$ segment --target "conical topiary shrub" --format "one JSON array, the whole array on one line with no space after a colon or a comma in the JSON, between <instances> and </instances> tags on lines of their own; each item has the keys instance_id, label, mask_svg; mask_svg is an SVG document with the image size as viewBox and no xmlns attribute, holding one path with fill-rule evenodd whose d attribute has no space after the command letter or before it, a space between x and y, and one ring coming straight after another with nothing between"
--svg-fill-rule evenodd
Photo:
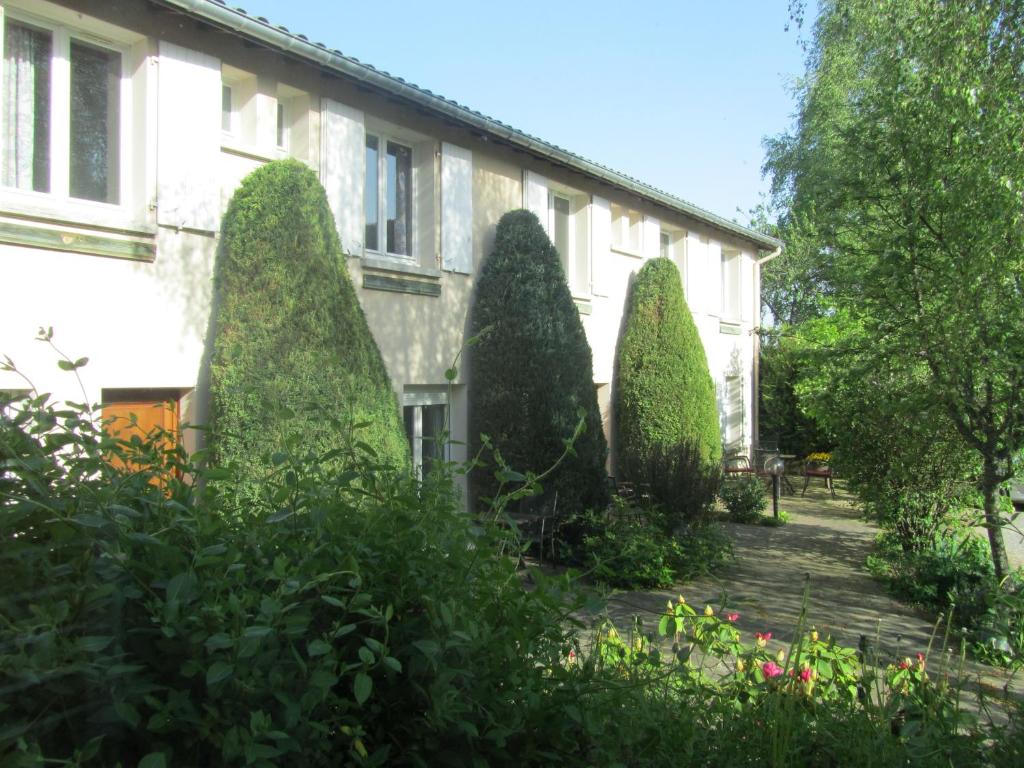
<instances>
[{"instance_id":1,"label":"conical topiary shrub","mask_svg":"<svg viewBox=\"0 0 1024 768\"><path fill-rule=\"evenodd\" d=\"M350 280L323 187L311 169L296 160L270 162L250 174L235 193L222 222L222 238L215 268L216 328L211 365L212 445L217 463L237 462L253 480L266 471L265 454L283 449L289 438L304 451L336 448L350 441L352 425L367 424L353 438L369 444L382 461L399 467L408 462L408 450L394 392Z\"/></svg>"},{"instance_id":2,"label":"conical topiary shrub","mask_svg":"<svg viewBox=\"0 0 1024 768\"><path fill-rule=\"evenodd\" d=\"M623 333L618 346L613 404L618 470L627 479L651 482L651 470L664 463L666 455L678 454L686 467L672 468L666 475L686 471L715 475L721 462L721 444L714 384L710 375L706 355L695 324L685 301L678 269L669 259L658 258L647 261L635 278L627 304ZM701 482L701 488L709 488L713 500L713 483Z\"/></svg>"},{"instance_id":3,"label":"conical topiary shrub","mask_svg":"<svg viewBox=\"0 0 1024 768\"><path fill-rule=\"evenodd\" d=\"M578 409L585 410L585 431L576 441L573 454L544 482L545 500L552 500L556 492L559 511L567 515L589 509L603 509L609 502L605 465L607 452L592 374L592 355L556 250L533 213L521 209L504 214L497 226L494 249L482 266L470 323L473 336L489 327L481 342L472 348L470 358L470 441L478 448L481 433L488 435L509 465L517 471L544 471L559 458L578 421ZM474 471L474 490L478 496L491 497L497 488L493 465Z\"/></svg>"}]
</instances>

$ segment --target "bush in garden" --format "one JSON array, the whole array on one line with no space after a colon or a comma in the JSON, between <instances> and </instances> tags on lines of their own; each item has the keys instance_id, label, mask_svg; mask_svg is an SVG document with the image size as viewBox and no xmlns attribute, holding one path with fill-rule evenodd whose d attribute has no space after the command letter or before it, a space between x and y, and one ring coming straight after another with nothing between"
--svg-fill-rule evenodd
<instances>
[{"instance_id":1,"label":"bush in garden","mask_svg":"<svg viewBox=\"0 0 1024 768\"><path fill-rule=\"evenodd\" d=\"M669 450L680 445L689 446L708 470L720 464L721 446L715 392L703 346L684 298L678 270L670 260L658 257L645 263L633 282L625 312L624 327L617 351L614 412L619 470L627 479L643 479L658 447ZM706 503L713 501L713 492Z\"/></svg>"},{"instance_id":2,"label":"bush in garden","mask_svg":"<svg viewBox=\"0 0 1024 768\"><path fill-rule=\"evenodd\" d=\"M668 445L654 444L642 476L648 484L661 512L659 517L664 534L671 535L682 532L687 526L706 522L712 510L715 497L722 480L721 464L706 462L691 441Z\"/></svg>"},{"instance_id":3,"label":"bush in garden","mask_svg":"<svg viewBox=\"0 0 1024 768\"><path fill-rule=\"evenodd\" d=\"M234 194L223 219L222 238L215 269L216 311L211 372L213 444L217 464L238 463L244 483L256 482L264 467L262 458L296 435L314 453L338 446L340 435L350 434L352 424L366 424L359 437L374 450L383 464L405 465L408 451L395 394L346 270L333 219L323 189L313 171L296 160L284 160L266 164L249 175ZM338 431L336 420L347 427Z\"/></svg>"},{"instance_id":4,"label":"bush in garden","mask_svg":"<svg viewBox=\"0 0 1024 768\"><path fill-rule=\"evenodd\" d=\"M522 209L505 214L497 225L494 249L481 268L470 323L472 336L482 338L471 350L469 390L471 443L479 450L483 433L511 467L539 471L552 465L565 450L565 441L572 436L582 413L585 429L575 442L571 453L544 483L544 503L553 504L556 493L558 510L568 515L607 506L609 498L606 469L607 449L592 376L592 356L577 309L571 297L558 254L534 214ZM493 497L501 484L490 467L475 470L472 481L477 496Z\"/></svg>"},{"instance_id":5,"label":"bush in garden","mask_svg":"<svg viewBox=\"0 0 1024 768\"><path fill-rule=\"evenodd\" d=\"M729 520L740 523L757 523L760 519L767 506L767 498L762 482L755 477L747 475L725 477L718 494L727 508Z\"/></svg>"},{"instance_id":6,"label":"bush in garden","mask_svg":"<svg viewBox=\"0 0 1024 768\"><path fill-rule=\"evenodd\" d=\"M240 508L233 470L196 467L159 435L127 443L104 436L83 408L49 408L42 397L0 411L0 565L5 587L0 594L0 765L72 764L81 766L248 765L630 765L882 765L933 764L1011 766L1020 752L1020 727L971 726L937 663L921 658L895 661L873 677L854 652L799 626L781 656L765 635L744 638L730 610L692 610L680 597L660 615L656 632L679 651L664 655L641 626L622 636L606 625L585 637L574 632L571 583L532 573L533 589L523 589L512 558L498 556L500 540L458 510L450 482L418 487L407 474L381 471L374 458L355 452L349 473L339 473L307 452L280 451L253 503ZM112 455L136 470L117 470L103 459ZM202 482L192 486L178 479L190 473Z\"/></svg>"}]
</instances>

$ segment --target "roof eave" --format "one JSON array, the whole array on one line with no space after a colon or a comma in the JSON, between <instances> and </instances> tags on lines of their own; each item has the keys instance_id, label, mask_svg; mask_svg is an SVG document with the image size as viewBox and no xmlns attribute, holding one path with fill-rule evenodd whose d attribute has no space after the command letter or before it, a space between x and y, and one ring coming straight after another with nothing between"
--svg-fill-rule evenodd
<instances>
[{"instance_id":1,"label":"roof eave","mask_svg":"<svg viewBox=\"0 0 1024 768\"><path fill-rule=\"evenodd\" d=\"M155 0L234 33L277 49L407 100L412 103L499 139L550 162L567 167L727 232L766 250L782 248L782 241L747 228L643 183L536 138L372 67L341 53L228 7L215 0Z\"/></svg>"}]
</instances>

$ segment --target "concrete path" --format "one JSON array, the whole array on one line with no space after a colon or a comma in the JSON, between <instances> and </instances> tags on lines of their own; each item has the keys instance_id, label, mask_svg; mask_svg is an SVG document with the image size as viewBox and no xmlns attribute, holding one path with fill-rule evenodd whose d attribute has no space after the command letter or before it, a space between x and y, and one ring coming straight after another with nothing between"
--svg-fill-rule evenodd
<instances>
[{"instance_id":1,"label":"concrete path","mask_svg":"<svg viewBox=\"0 0 1024 768\"><path fill-rule=\"evenodd\" d=\"M723 602L741 615L737 623L746 641L752 642L754 632L772 632L772 647L785 648L793 639L803 603L805 584L809 586L806 624L848 646L855 647L863 635L876 647L881 664L931 649L931 669L955 663L955 652L943 654L943 634L926 615L888 596L883 585L870 577L864 565L878 528L862 521L847 495L833 501L826 490L811 487L805 498L784 495L780 506L790 514L790 523L777 528L730 524L725 527L734 542L735 562L711 577L703 577L670 590L618 593L609 599L608 614L620 629L627 629L639 615L648 631L655 631L657 619L668 600L682 594L697 611L709 603L717 610ZM1004 672L968 662L964 672L992 693L1000 691L1010 678Z\"/></svg>"}]
</instances>

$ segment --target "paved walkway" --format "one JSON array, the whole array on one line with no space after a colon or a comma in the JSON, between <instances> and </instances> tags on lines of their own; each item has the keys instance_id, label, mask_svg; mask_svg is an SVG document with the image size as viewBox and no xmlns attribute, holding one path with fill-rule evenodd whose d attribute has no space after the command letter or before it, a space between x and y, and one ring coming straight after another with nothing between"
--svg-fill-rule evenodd
<instances>
[{"instance_id":1,"label":"paved walkway","mask_svg":"<svg viewBox=\"0 0 1024 768\"><path fill-rule=\"evenodd\" d=\"M856 647L863 635L877 648L881 663L931 649L931 669L942 667L943 634L926 615L888 596L882 584L869 577L864 564L878 529L862 521L846 495L833 502L826 490L811 487L804 498L784 495L780 506L790 514L790 523L777 528L741 525L726 525L734 542L735 562L714 576L700 578L672 589L618 594L609 599L608 612L619 629L627 629L638 614L651 632L667 601L680 593L699 611L708 602L717 609L724 601L741 616L736 623L749 642L754 632L772 632L774 647L787 647L793 638L803 603L805 585L809 586L806 624L848 646ZM1005 686L1009 676L1001 671L969 662L964 672L994 694ZM1015 680L1012 689L1021 689Z\"/></svg>"}]
</instances>

